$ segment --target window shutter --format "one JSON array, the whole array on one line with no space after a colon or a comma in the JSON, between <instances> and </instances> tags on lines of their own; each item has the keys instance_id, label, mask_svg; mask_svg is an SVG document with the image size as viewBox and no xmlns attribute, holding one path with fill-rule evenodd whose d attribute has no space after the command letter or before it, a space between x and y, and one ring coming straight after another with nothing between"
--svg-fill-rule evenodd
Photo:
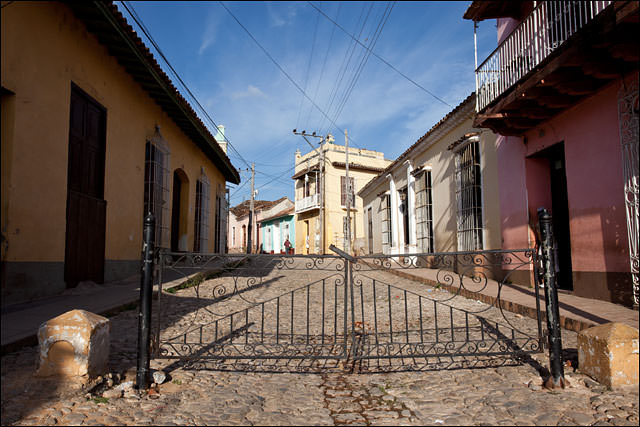
<instances>
[{"instance_id":1,"label":"window shutter","mask_svg":"<svg viewBox=\"0 0 640 427\"><path fill-rule=\"evenodd\" d=\"M416 201L416 233L418 248L420 251L424 251L424 246L425 232L424 227L425 215L424 211L425 205L425 184L424 173L420 173L416 179L415 183Z\"/></svg>"},{"instance_id":2,"label":"window shutter","mask_svg":"<svg viewBox=\"0 0 640 427\"><path fill-rule=\"evenodd\" d=\"M350 186L351 202L351 207L355 207L356 206L355 199L355 186L354 177L351 177L349 178Z\"/></svg>"},{"instance_id":3,"label":"window shutter","mask_svg":"<svg viewBox=\"0 0 640 427\"><path fill-rule=\"evenodd\" d=\"M384 195L381 199L381 210L380 208L381 213L382 233L382 243L383 247L389 245L389 216L388 201L389 195Z\"/></svg>"}]
</instances>

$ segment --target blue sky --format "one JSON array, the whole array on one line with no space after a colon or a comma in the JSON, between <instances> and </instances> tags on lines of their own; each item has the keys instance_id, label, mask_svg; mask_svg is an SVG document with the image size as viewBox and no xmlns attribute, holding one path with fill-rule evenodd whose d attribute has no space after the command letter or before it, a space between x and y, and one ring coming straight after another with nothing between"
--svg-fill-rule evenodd
<instances>
[{"instance_id":1,"label":"blue sky","mask_svg":"<svg viewBox=\"0 0 640 427\"><path fill-rule=\"evenodd\" d=\"M344 129L348 129L350 145L384 152L386 158L393 160L474 90L473 23L461 18L470 2L314 2L315 5L375 53L434 95L425 92L373 55L365 59L366 50L306 2L224 2L226 6L281 67L335 124L331 124L268 57L219 2L130 2L135 11L168 60L215 123L224 125L227 137L237 152L228 151L232 162L238 169L248 169L247 163L255 162L258 199L271 200L286 196L293 200L293 167L296 148L305 153L311 149L301 137L291 133L294 128L320 134L332 133L339 144L344 144ZM496 46L495 21L478 25L478 61L482 62ZM242 184L231 188L231 206L250 198L250 172L241 171ZM119 1L120 10L152 51L175 85L199 111ZM199 113L204 122L209 125L203 114Z\"/></svg>"}]
</instances>

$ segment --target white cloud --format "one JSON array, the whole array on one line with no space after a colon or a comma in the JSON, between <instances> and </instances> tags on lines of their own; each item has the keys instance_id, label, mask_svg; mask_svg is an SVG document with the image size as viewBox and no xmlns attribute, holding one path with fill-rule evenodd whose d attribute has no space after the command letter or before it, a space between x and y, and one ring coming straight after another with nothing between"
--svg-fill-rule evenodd
<instances>
[{"instance_id":1,"label":"white cloud","mask_svg":"<svg viewBox=\"0 0 640 427\"><path fill-rule=\"evenodd\" d=\"M231 98L235 100L242 98L267 98L267 95L261 90L257 87L252 85L248 85L246 90L234 92L231 94Z\"/></svg>"},{"instance_id":2,"label":"white cloud","mask_svg":"<svg viewBox=\"0 0 640 427\"><path fill-rule=\"evenodd\" d=\"M281 3L276 3L281 7L276 11L272 5L272 2L266 2L267 10L269 18L269 22L271 27L281 27L286 25L290 25L295 18L297 14L298 5L294 4L289 4L289 2Z\"/></svg>"},{"instance_id":3,"label":"white cloud","mask_svg":"<svg viewBox=\"0 0 640 427\"><path fill-rule=\"evenodd\" d=\"M210 45L214 43L216 39L218 23L218 17L210 11L208 14L206 22L205 27L200 46L198 50L198 55L202 55Z\"/></svg>"}]
</instances>

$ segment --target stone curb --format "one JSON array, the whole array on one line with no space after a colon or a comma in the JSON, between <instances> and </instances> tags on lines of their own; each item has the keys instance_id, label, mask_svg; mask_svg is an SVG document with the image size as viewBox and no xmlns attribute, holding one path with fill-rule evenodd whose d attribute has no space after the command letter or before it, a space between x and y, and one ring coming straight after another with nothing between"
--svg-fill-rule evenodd
<instances>
[{"instance_id":1,"label":"stone curb","mask_svg":"<svg viewBox=\"0 0 640 427\"><path fill-rule=\"evenodd\" d=\"M392 269L384 269L382 270L403 278L420 282L427 285L444 289L451 293L460 295L466 298L478 300L487 304L497 306L496 302L497 298L492 296L464 289L459 289L418 275L414 275L406 272ZM500 307L505 310L537 320L537 315L536 308L528 306L508 300L500 299ZM596 323L579 320L567 317L561 314L560 317L560 326L565 329L577 332L597 325ZM543 319L547 312L541 308L540 313ZM373 264L365 263L372 267L379 268ZM544 305L544 300L541 300L541 307Z\"/></svg>"}]
</instances>

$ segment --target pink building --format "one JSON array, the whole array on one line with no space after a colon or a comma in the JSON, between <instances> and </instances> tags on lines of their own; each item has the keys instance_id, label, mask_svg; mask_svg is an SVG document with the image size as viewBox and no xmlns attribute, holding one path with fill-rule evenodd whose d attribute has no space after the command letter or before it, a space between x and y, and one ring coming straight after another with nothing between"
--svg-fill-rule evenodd
<instances>
[{"instance_id":1,"label":"pink building","mask_svg":"<svg viewBox=\"0 0 640 427\"><path fill-rule=\"evenodd\" d=\"M229 209L228 238L228 249L230 253L245 253L247 248L248 242L250 201L247 200ZM286 196L274 201L254 200L254 216L252 220L251 242L252 250L252 254L258 252L261 244L260 221L264 214L270 216L272 212L272 208L283 210L287 202L292 203Z\"/></svg>"},{"instance_id":2,"label":"pink building","mask_svg":"<svg viewBox=\"0 0 640 427\"><path fill-rule=\"evenodd\" d=\"M500 136L496 139L503 248L533 247L538 207L545 207L552 213L557 250L559 288L579 296L605 300L630 306L638 303L638 125L638 2L582 1L561 1L553 2L473 1L463 16L475 22L497 18L498 46L476 69L477 100L475 126L491 129Z\"/></svg>"}]
</instances>

